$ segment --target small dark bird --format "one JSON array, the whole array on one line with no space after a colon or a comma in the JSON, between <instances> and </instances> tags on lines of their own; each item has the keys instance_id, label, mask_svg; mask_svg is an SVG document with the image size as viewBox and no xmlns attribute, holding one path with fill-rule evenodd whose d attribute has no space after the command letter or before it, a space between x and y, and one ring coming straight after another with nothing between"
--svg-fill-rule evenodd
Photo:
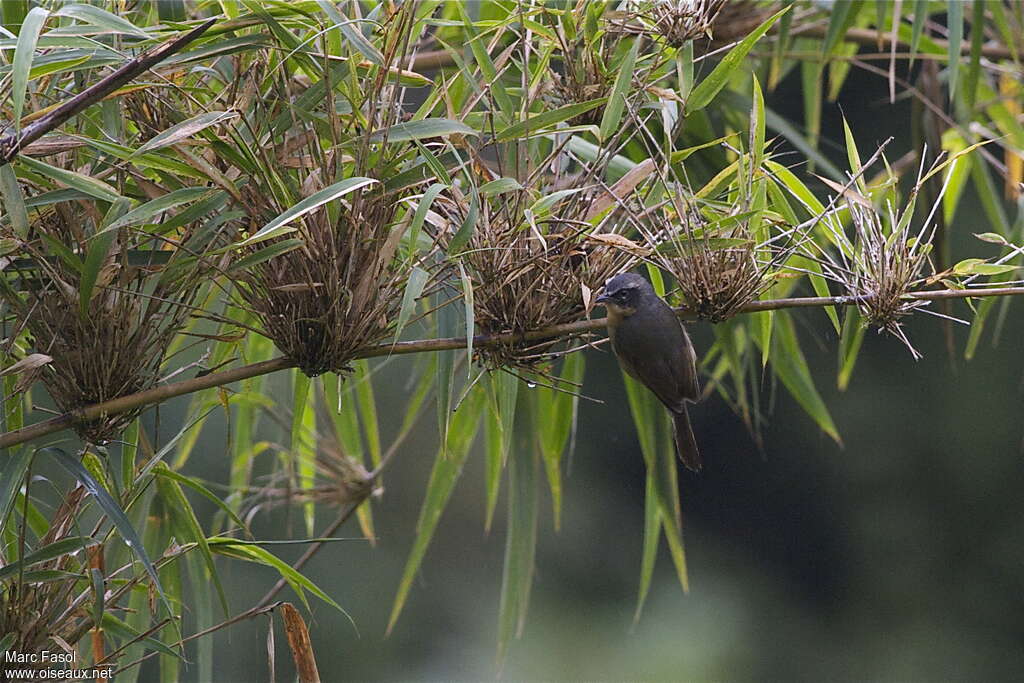
<instances>
[{"instance_id":1,"label":"small dark bird","mask_svg":"<svg viewBox=\"0 0 1024 683\"><path fill-rule=\"evenodd\" d=\"M695 351L681 322L672 309L658 296L645 278L632 273L621 273L608 280L603 294L595 300L607 307L609 336L614 351L625 371L652 391L674 417L677 453L688 469L700 471L702 463L688 415L686 401L697 402L700 393Z\"/></svg>"}]
</instances>

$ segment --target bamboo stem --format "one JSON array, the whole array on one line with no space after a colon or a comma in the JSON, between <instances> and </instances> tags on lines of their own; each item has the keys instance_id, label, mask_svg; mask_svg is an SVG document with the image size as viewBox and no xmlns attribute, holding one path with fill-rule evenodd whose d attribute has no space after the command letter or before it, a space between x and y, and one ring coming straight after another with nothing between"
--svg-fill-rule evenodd
<instances>
[{"instance_id":1,"label":"bamboo stem","mask_svg":"<svg viewBox=\"0 0 1024 683\"><path fill-rule=\"evenodd\" d=\"M23 428L0 434L0 448L6 448L69 428L77 422L120 413L180 396L293 367L293 363L284 356L265 361L160 386L100 403L87 406ZM596 331L606 326L606 318L580 320L522 333L508 333L493 335L476 335L473 340L474 348L576 335ZM467 339L462 336L378 344L357 352L353 359L461 349L467 347ZM859 298L848 296L808 297L755 301L744 306L740 312L747 313L794 308L855 305ZM1024 287L1005 287L1001 288L958 290L933 290L908 293L903 298L928 301L1024 295ZM695 316L684 307L675 310L680 317L691 319Z\"/></svg>"},{"instance_id":2,"label":"bamboo stem","mask_svg":"<svg viewBox=\"0 0 1024 683\"><path fill-rule=\"evenodd\" d=\"M110 74L65 102L52 111L22 129L20 135L13 133L0 138L0 166L10 163L22 149L48 132L56 128L83 110L104 98L119 88L183 48L201 35L216 22L216 19L209 19L187 33L167 41L145 52L130 60Z\"/></svg>"}]
</instances>

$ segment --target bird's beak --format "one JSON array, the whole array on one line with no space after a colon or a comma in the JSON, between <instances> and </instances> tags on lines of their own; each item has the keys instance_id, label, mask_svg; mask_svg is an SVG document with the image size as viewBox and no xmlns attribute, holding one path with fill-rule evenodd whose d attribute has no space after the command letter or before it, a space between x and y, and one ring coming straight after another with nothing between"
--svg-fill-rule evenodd
<instances>
[{"instance_id":1,"label":"bird's beak","mask_svg":"<svg viewBox=\"0 0 1024 683\"><path fill-rule=\"evenodd\" d=\"M595 304L600 304L604 303L610 299L611 298L604 294L602 294L595 299Z\"/></svg>"}]
</instances>

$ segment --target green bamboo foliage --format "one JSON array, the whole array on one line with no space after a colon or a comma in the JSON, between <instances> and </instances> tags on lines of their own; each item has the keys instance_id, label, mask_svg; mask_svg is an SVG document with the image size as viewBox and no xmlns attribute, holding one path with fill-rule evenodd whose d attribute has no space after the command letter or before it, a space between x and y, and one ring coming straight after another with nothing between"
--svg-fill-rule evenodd
<instances>
[{"instance_id":1,"label":"green bamboo foliage","mask_svg":"<svg viewBox=\"0 0 1024 683\"><path fill-rule=\"evenodd\" d=\"M900 321L928 309L910 294L927 288L982 289L1018 282L1024 229L1024 91L1011 74L1020 72L1020 8L996 0L821 3L553 3L537 1L460 3L274 2L31 3L0 2L0 148L135 56L209 20L212 24L193 42L37 139L0 167L0 280L4 432L30 424L45 392L65 411L284 353L292 366L290 384L269 376L192 393L180 424L155 430L139 407L75 426L90 446L76 455L24 443L0 454L0 646L28 650L55 635L131 681L145 656L159 657L163 680L181 676L183 639L240 610L225 602L220 573L227 558L266 566L306 603L309 594L336 608L340 604L258 540L258 511L287 504L301 510L300 543L315 536L328 506L375 539L371 501L387 467L401 467L418 422L433 422L435 461L387 629L394 628L468 458L483 457L484 525L507 533L496 640L503 655L526 626L536 547L549 494L553 527L559 529L570 480L561 465L573 444L579 398L599 393L585 378L585 336L543 336L537 331L587 318L606 276L642 265L660 292L714 324L713 345L701 353L709 400L726 400L756 435L769 417L761 399L766 375L775 379L825 435L838 442L841 430L815 385L795 312L745 310L759 302L795 296L851 297L810 317L835 333L838 388L851 384L867 326L883 326L909 345ZM641 615L663 535L684 591L688 583L671 429L654 397L627 379L627 393L648 475L636 617ZM898 161L868 147L855 129L827 130L828 112L857 68L867 70L916 102L914 151ZM465 339L412 365L398 433L390 434L380 379L393 359L361 359L427 336ZM1016 305L1008 298L975 304L964 355L973 357ZM771 107L773 89L787 78L803 83L803 122L788 121ZM39 470L61 472L66 501L54 509L32 475ZM192 474L198 458L227 457L227 481L203 481ZM30 609L62 617L37 628L20 617ZM200 639L199 676L213 668L209 637ZM207 453L202 439L224 424L224 447ZM984 220L969 221L961 207L977 195ZM201 499L217 508L210 525L192 507ZM976 235L968 252L954 250L965 230ZM860 50L889 53L889 60L857 60ZM833 141L846 150L844 163L828 152ZM183 622L183 605L203 606Z\"/></svg>"}]
</instances>

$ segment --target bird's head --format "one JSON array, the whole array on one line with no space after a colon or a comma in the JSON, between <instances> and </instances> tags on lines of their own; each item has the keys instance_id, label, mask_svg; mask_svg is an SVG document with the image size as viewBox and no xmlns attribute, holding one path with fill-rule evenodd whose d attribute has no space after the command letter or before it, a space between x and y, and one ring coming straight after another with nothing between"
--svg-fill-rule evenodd
<instances>
[{"instance_id":1,"label":"bird's head","mask_svg":"<svg viewBox=\"0 0 1024 683\"><path fill-rule=\"evenodd\" d=\"M633 273L621 273L611 278L606 282L603 293L596 299L596 303L602 304L607 308L611 324L615 324L623 318L633 315L642 302L643 297L649 293L653 293L653 289L646 279Z\"/></svg>"}]
</instances>

